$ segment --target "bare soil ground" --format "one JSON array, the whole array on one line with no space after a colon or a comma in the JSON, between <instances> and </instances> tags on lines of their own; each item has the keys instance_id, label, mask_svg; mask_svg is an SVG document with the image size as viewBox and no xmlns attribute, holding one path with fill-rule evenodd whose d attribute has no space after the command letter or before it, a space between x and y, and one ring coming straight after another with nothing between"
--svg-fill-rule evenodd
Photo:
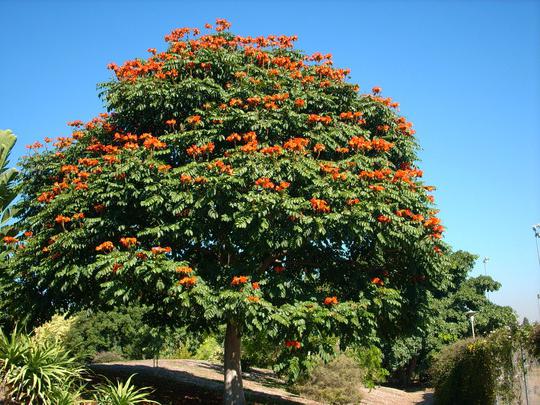
<instances>
[{"instance_id":1,"label":"bare soil ground","mask_svg":"<svg viewBox=\"0 0 540 405\"><path fill-rule=\"evenodd\" d=\"M142 360L91 365L95 373L110 377L124 377L136 373L135 382L155 387L155 399L166 405L202 404L215 405L222 403L223 375L222 366L203 361L185 360L160 360L157 368L153 367L152 360ZM320 403L298 396L287 391L285 383L278 378L270 370L255 369L243 373L245 393L249 404L295 404L320 405ZM432 393L424 390L412 392L408 392L386 387L381 387L371 390L365 390L363 405L397 405L432 404Z\"/></svg>"}]
</instances>

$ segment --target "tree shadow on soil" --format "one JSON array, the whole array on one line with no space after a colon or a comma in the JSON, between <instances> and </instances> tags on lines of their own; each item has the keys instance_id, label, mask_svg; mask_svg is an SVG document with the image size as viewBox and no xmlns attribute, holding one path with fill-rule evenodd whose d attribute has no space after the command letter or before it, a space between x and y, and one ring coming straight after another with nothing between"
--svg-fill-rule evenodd
<instances>
[{"instance_id":1,"label":"tree shadow on soil","mask_svg":"<svg viewBox=\"0 0 540 405\"><path fill-rule=\"evenodd\" d=\"M204 378L182 370L173 370L162 367L154 367L142 365L97 364L93 364L88 367L95 373L89 377L94 383L100 381L102 376L112 380L119 378L124 379L135 373L133 380L136 385L151 387L154 391L151 398L165 405L204 404L212 405L223 404L223 383L209 378ZM275 404L284 405L301 404L299 402L277 395L245 388L245 394L248 404L266 405ZM271 377L270 373L258 370L247 374L244 378L266 385L263 381L268 380L269 386L276 385L271 381L276 379ZM222 373L222 367L208 363L202 364L198 363L198 367L205 367Z\"/></svg>"}]
</instances>

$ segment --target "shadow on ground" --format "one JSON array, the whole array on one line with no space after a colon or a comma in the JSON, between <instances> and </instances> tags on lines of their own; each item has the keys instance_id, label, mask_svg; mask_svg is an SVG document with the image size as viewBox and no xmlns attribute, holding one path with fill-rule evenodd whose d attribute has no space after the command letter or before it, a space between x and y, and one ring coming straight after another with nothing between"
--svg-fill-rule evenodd
<instances>
[{"instance_id":1,"label":"shadow on ground","mask_svg":"<svg viewBox=\"0 0 540 405\"><path fill-rule=\"evenodd\" d=\"M138 386L150 386L155 390L152 399L156 400L165 405L202 404L214 405L223 403L223 383L211 378L205 378L183 370L173 370L163 367L154 367L147 365L140 365L116 364L94 364L89 367L96 374L90 378L94 381L99 381L101 375L113 380L117 378L126 378L133 374L136 374L133 380ZM288 404L301 404L306 402L292 400L276 394L245 388L246 401L250 404ZM277 380L269 373L262 371L255 371L244 376L244 380L253 380L264 386L275 387ZM199 364L200 367L206 367L218 373L222 373L222 367L212 364Z\"/></svg>"}]
</instances>

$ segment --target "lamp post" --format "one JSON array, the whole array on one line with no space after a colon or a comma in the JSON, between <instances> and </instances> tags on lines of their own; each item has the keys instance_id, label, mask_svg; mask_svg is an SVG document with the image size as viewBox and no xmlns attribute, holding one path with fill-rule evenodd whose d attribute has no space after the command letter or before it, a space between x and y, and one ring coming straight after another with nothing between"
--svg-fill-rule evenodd
<instances>
[{"instance_id":1,"label":"lamp post","mask_svg":"<svg viewBox=\"0 0 540 405\"><path fill-rule=\"evenodd\" d=\"M469 310L466 314L469 319L471 324L472 334L473 339L475 339L474 319L474 317L477 312L475 311Z\"/></svg>"},{"instance_id":2,"label":"lamp post","mask_svg":"<svg viewBox=\"0 0 540 405\"><path fill-rule=\"evenodd\" d=\"M487 276L487 263L488 263L490 259L489 257L485 257L483 260L484 270L485 276ZM489 293L490 292L486 291L486 297L489 301Z\"/></svg>"},{"instance_id":3,"label":"lamp post","mask_svg":"<svg viewBox=\"0 0 540 405\"><path fill-rule=\"evenodd\" d=\"M537 253L539 265L540 265L540 251L538 241L540 238L540 224L537 224L532 227L534 234L535 232L535 237Z\"/></svg>"},{"instance_id":4,"label":"lamp post","mask_svg":"<svg viewBox=\"0 0 540 405\"><path fill-rule=\"evenodd\" d=\"M537 254L539 265L540 267L540 252L538 240L540 239L540 224L537 224L532 227L532 229L534 233L536 245ZM540 314L540 294L537 294L538 307L539 311L539 316Z\"/></svg>"}]
</instances>

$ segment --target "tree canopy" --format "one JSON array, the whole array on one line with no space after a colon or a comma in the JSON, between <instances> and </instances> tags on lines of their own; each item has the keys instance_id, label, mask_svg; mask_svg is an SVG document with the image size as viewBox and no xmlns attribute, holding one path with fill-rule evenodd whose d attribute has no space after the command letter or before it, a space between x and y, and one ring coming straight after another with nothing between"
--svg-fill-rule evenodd
<instances>
[{"instance_id":1,"label":"tree canopy","mask_svg":"<svg viewBox=\"0 0 540 405\"><path fill-rule=\"evenodd\" d=\"M359 86L348 82L349 70L334 68L330 54L306 55L293 47L296 36L241 37L228 32L229 22L218 20L214 30L202 35L198 29L180 28L166 36L167 48L161 52L149 48L150 57L109 65L115 77L100 86L107 111L89 122L74 121L71 136L34 144L30 155L22 163L23 195L19 204L21 235L5 241L13 250L10 268L2 277L3 292L12 298L2 302L4 313L28 314L28 324L43 322L55 312L72 312L82 308L101 308L135 302L151 307L155 324L181 324L208 330L232 321L242 331L264 331L289 348L293 356L332 349L310 343L306 336L339 335L341 343L375 338L377 329L396 335L416 324L431 293L448 282L448 273L440 271L447 250L429 186L422 181L422 172L417 165L417 144L411 123L397 113L399 105L374 86L370 94L359 93Z\"/></svg>"}]
</instances>

